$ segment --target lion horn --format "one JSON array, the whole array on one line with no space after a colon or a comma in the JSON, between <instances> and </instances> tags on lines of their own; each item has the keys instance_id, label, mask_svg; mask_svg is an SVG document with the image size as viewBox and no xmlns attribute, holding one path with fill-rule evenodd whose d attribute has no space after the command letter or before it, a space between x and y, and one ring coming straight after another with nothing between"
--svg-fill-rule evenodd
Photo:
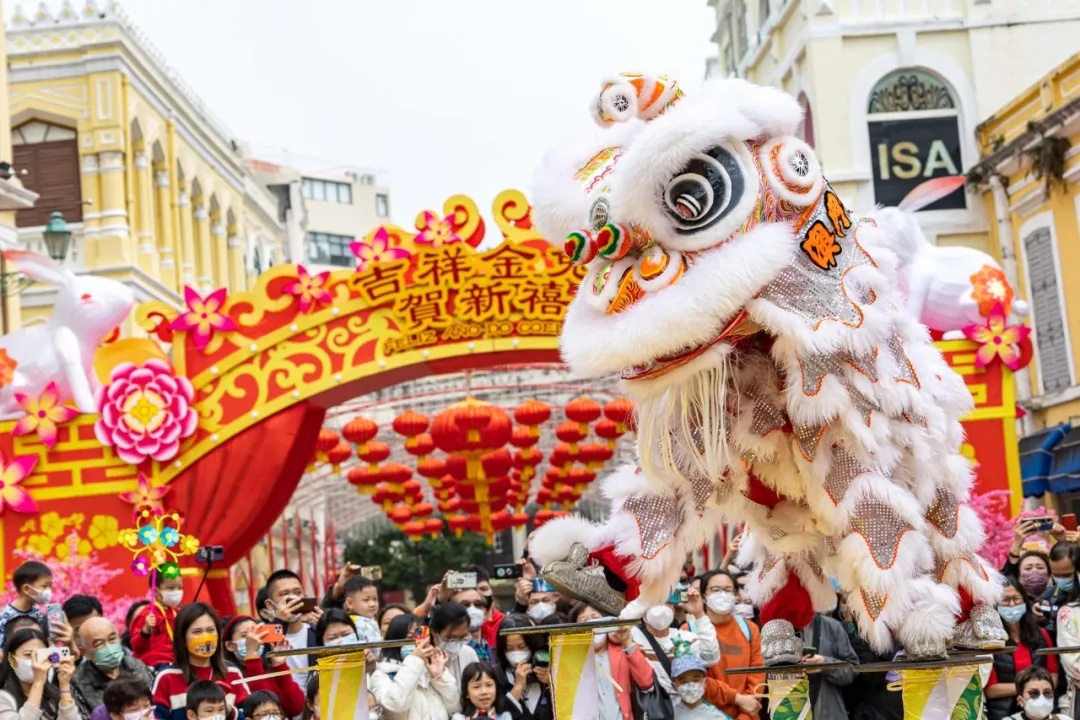
<instances>
[{"instance_id":1,"label":"lion horn","mask_svg":"<svg viewBox=\"0 0 1080 720\"><path fill-rule=\"evenodd\" d=\"M682 97L682 91L676 82L663 75L650 75L631 73L624 73L616 78L605 80L601 90L593 105L593 116L597 123L603 127L637 118L648 121L662 114Z\"/></svg>"}]
</instances>

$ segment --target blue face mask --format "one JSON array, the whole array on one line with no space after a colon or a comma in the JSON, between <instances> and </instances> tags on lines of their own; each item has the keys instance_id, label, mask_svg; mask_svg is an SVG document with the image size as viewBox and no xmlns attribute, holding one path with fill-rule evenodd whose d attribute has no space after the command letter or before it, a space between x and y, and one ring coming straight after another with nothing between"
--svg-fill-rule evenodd
<instances>
[{"instance_id":1,"label":"blue face mask","mask_svg":"<svg viewBox=\"0 0 1080 720\"><path fill-rule=\"evenodd\" d=\"M1018 606L998 606L997 610L1004 623L1009 624L1015 624L1019 622L1026 613L1026 608L1023 604Z\"/></svg>"},{"instance_id":2,"label":"blue face mask","mask_svg":"<svg viewBox=\"0 0 1080 720\"><path fill-rule=\"evenodd\" d=\"M414 652L415 648L414 646L404 646L400 648L401 661L404 661L408 657Z\"/></svg>"},{"instance_id":3,"label":"blue face mask","mask_svg":"<svg viewBox=\"0 0 1080 720\"><path fill-rule=\"evenodd\" d=\"M1074 578L1062 578L1054 577L1053 582L1057 589L1064 591L1070 591L1074 588L1075 582Z\"/></svg>"}]
</instances>

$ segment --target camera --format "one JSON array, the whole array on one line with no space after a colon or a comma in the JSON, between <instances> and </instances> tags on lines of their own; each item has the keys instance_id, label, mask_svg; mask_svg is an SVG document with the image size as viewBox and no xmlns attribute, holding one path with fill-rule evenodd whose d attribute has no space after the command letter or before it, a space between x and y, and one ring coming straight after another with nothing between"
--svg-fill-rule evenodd
<instances>
[{"instance_id":1,"label":"camera","mask_svg":"<svg viewBox=\"0 0 1080 720\"><path fill-rule=\"evenodd\" d=\"M495 565L493 568L492 578L499 580L511 580L523 578L523 567L519 564L514 564L509 564Z\"/></svg>"},{"instance_id":2,"label":"camera","mask_svg":"<svg viewBox=\"0 0 1080 720\"><path fill-rule=\"evenodd\" d=\"M224 561L224 546L202 546L196 552L195 557L197 562L203 564L210 564Z\"/></svg>"},{"instance_id":3,"label":"camera","mask_svg":"<svg viewBox=\"0 0 1080 720\"><path fill-rule=\"evenodd\" d=\"M477 585L477 574L474 572L464 572L450 571L446 577L446 588L450 590L458 590L475 589Z\"/></svg>"}]
</instances>

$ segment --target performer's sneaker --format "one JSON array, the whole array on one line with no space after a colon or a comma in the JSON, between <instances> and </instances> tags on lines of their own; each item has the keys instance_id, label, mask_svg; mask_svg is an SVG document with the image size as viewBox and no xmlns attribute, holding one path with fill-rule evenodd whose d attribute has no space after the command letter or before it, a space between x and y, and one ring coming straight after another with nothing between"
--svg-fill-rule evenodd
<instances>
[{"instance_id":1,"label":"performer's sneaker","mask_svg":"<svg viewBox=\"0 0 1080 720\"><path fill-rule=\"evenodd\" d=\"M802 662L803 652L803 641L795 632L793 625L789 621L781 619L774 619L766 623L762 628L760 633L762 658L766 666L796 664Z\"/></svg>"},{"instance_id":2,"label":"performer's sneaker","mask_svg":"<svg viewBox=\"0 0 1080 720\"><path fill-rule=\"evenodd\" d=\"M959 624L956 628L952 644L956 649L971 650L994 650L1004 648L1009 638L1004 628L999 614L995 608L985 604L978 604L971 609L968 619Z\"/></svg>"},{"instance_id":3,"label":"performer's sneaker","mask_svg":"<svg viewBox=\"0 0 1080 720\"><path fill-rule=\"evenodd\" d=\"M557 591L564 595L582 601L608 615L618 617L626 605L625 597L610 587L605 575L604 567L597 562L589 563L589 550L580 543L573 543L566 560L550 562L541 569L540 576Z\"/></svg>"}]
</instances>

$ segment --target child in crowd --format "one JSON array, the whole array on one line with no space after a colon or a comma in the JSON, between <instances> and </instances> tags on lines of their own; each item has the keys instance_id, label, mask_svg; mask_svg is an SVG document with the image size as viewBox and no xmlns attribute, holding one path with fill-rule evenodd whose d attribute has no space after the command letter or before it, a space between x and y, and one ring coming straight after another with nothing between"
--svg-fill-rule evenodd
<instances>
[{"instance_id":1,"label":"child in crowd","mask_svg":"<svg viewBox=\"0 0 1080 720\"><path fill-rule=\"evenodd\" d=\"M149 685L142 679L130 674L122 674L106 685L102 698L103 704L111 720L148 720L152 719L154 709L151 691Z\"/></svg>"},{"instance_id":2,"label":"child in crowd","mask_svg":"<svg viewBox=\"0 0 1080 720\"><path fill-rule=\"evenodd\" d=\"M46 618L42 607L51 601L52 573L45 564L35 561L29 561L20 565L13 574L13 586L17 594L15 598L0 611L0 645L3 645L5 628L10 621L20 616L32 618L42 630L46 631Z\"/></svg>"},{"instance_id":3,"label":"child in crowd","mask_svg":"<svg viewBox=\"0 0 1080 720\"><path fill-rule=\"evenodd\" d=\"M136 614L129 627L133 655L157 672L174 662L173 643L176 619L183 596L183 584L181 578L163 578L152 570L150 584L155 588L154 601Z\"/></svg>"},{"instance_id":4,"label":"child in crowd","mask_svg":"<svg viewBox=\"0 0 1080 720\"><path fill-rule=\"evenodd\" d=\"M706 676L706 668L698 656L694 655L689 644L681 641L676 641L674 649L675 656L671 664L671 675L674 686L678 694L678 700L675 704L675 720L730 720L730 716L705 700L706 689L709 684L719 685L719 681Z\"/></svg>"},{"instance_id":5,"label":"child in crowd","mask_svg":"<svg viewBox=\"0 0 1080 720\"><path fill-rule=\"evenodd\" d=\"M245 720L284 720L286 716L278 697L275 693L268 691L255 691L242 703L241 708Z\"/></svg>"},{"instance_id":6,"label":"child in crowd","mask_svg":"<svg viewBox=\"0 0 1080 720\"><path fill-rule=\"evenodd\" d=\"M319 689L320 685L318 673L314 673L309 681L306 689L305 708L300 720L319 720L319 702Z\"/></svg>"},{"instance_id":7,"label":"child in crowd","mask_svg":"<svg viewBox=\"0 0 1080 720\"><path fill-rule=\"evenodd\" d=\"M461 680L462 695L461 702L462 711L452 715L452 720L473 720L479 718L495 720L510 720L511 714L505 710L506 702L504 691L496 679L496 670L487 662L474 662L464 669Z\"/></svg>"},{"instance_id":8,"label":"child in crowd","mask_svg":"<svg viewBox=\"0 0 1080 720\"><path fill-rule=\"evenodd\" d=\"M351 615L357 631L359 643L380 642L382 638L379 626L375 619L379 609L379 600L377 587L370 578L354 575L346 582L344 590L344 610Z\"/></svg>"},{"instance_id":9,"label":"child in crowd","mask_svg":"<svg viewBox=\"0 0 1080 720\"><path fill-rule=\"evenodd\" d=\"M225 692L218 684L212 681L200 681L193 682L187 691L186 702L186 712L187 720L219 720L226 717L227 709Z\"/></svg>"},{"instance_id":10,"label":"child in crowd","mask_svg":"<svg viewBox=\"0 0 1080 720\"><path fill-rule=\"evenodd\" d=\"M1050 673L1045 669L1037 665L1031 665L1018 673L1015 679L1015 683L1017 690L1017 700L1021 708L1020 712L1010 716L1007 720L1072 720L1069 716L1053 712L1055 701L1055 690Z\"/></svg>"}]
</instances>

